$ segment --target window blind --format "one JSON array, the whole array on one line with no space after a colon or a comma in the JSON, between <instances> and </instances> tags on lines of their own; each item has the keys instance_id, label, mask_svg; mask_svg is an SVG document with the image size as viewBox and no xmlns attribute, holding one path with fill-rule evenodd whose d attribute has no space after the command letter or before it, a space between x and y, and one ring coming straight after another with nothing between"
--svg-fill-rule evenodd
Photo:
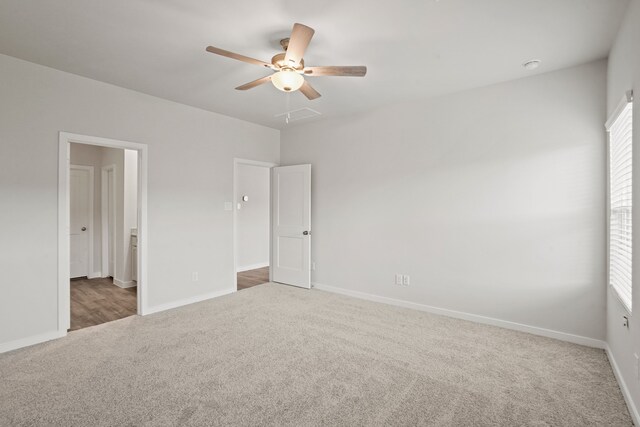
<instances>
[{"instance_id":1,"label":"window blind","mask_svg":"<svg viewBox=\"0 0 640 427\"><path fill-rule=\"evenodd\" d=\"M623 303L630 312L632 307L632 115L632 102L627 102L623 109L608 127L609 135L609 157L610 161L609 176L610 187L609 196L610 211L609 248L609 281Z\"/></svg>"}]
</instances>

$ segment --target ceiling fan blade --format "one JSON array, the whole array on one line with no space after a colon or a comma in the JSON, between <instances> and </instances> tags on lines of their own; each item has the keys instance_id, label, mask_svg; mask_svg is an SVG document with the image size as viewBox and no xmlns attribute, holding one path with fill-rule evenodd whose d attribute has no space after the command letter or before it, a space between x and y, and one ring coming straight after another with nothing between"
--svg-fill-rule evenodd
<instances>
[{"instance_id":1,"label":"ceiling fan blade","mask_svg":"<svg viewBox=\"0 0 640 427\"><path fill-rule=\"evenodd\" d=\"M271 75L268 75L270 76L263 77L235 88L237 90L247 90L271 81Z\"/></svg>"},{"instance_id":2,"label":"ceiling fan blade","mask_svg":"<svg viewBox=\"0 0 640 427\"><path fill-rule=\"evenodd\" d=\"M272 69L274 68L272 64L242 55L211 46L208 46L206 49L208 52L216 54L241 61L252 64L261 66Z\"/></svg>"},{"instance_id":3,"label":"ceiling fan blade","mask_svg":"<svg viewBox=\"0 0 640 427\"><path fill-rule=\"evenodd\" d=\"M298 66L303 57L307 47L313 36L315 31L311 28L299 23L295 23L292 30L285 56L285 63L294 67Z\"/></svg>"},{"instance_id":4,"label":"ceiling fan blade","mask_svg":"<svg viewBox=\"0 0 640 427\"><path fill-rule=\"evenodd\" d=\"M367 70L366 66L319 66L315 67L304 67L304 74L307 76L345 76L362 77L366 75Z\"/></svg>"},{"instance_id":5,"label":"ceiling fan blade","mask_svg":"<svg viewBox=\"0 0 640 427\"><path fill-rule=\"evenodd\" d=\"M313 100L320 97L322 95L314 89L306 80L300 88L300 90L309 100Z\"/></svg>"}]
</instances>

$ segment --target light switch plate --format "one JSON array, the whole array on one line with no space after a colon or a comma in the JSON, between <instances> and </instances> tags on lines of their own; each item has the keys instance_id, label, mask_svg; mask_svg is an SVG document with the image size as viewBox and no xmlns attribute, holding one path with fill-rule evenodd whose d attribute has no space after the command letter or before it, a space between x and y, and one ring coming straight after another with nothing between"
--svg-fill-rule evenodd
<instances>
[{"instance_id":1,"label":"light switch plate","mask_svg":"<svg viewBox=\"0 0 640 427\"><path fill-rule=\"evenodd\" d=\"M227 211L232 211L232 202L224 202L224 210Z\"/></svg>"}]
</instances>

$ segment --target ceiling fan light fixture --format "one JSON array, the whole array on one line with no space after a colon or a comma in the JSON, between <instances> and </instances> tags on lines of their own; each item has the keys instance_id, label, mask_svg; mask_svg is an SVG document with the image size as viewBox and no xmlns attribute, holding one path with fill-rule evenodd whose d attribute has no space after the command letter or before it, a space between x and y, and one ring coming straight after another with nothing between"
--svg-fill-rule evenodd
<instances>
[{"instance_id":1,"label":"ceiling fan light fixture","mask_svg":"<svg viewBox=\"0 0 640 427\"><path fill-rule=\"evenodd\" d=\"M295 71L288 69L284 69L279 71L272 75L271 81L276 88L284 92L292 92L297 90L303 85L304 81L304 77Z\"/></svg>"}]
</instances>

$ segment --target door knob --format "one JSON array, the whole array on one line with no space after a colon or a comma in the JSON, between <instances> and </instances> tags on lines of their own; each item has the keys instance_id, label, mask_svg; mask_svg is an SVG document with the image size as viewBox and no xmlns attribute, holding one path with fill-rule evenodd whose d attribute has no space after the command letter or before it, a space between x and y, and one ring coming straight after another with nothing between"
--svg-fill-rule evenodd
<instances>
[{"instance_id":1,"label":"door knob","mask_svg":"<svg viewBox=\"0 0 640 427\"><path fill-rule=\"evenodd\" d=\"M86 231L87 228L86 227L82 227L81 229L82 231Z\"/></svg>"},{"instance_id":2,"label":"door knob","mask_svg":"<svg viewBox=\"0 0 640 427\"><path fill-rule=\"evenodd\" d=\"M305 236L310 234L310 232L308 231L303 231L303 235L305 235Z\"/></svg>"}]
</instances>

